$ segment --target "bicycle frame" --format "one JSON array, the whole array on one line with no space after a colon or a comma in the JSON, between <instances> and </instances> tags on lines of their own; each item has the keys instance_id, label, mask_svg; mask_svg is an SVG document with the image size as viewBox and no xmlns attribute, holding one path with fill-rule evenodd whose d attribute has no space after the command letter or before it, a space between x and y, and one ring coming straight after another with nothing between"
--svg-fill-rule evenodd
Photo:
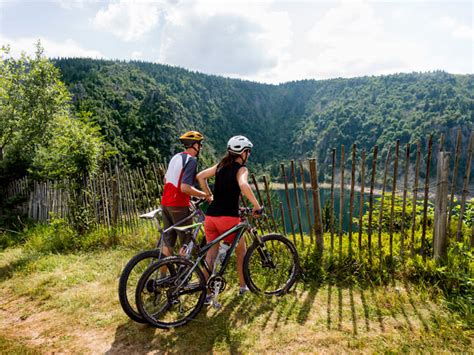
<instances>
[{"instance_id":1,"label":"bicycle frame","mask_svg":"<svg viewBox=\"0 0 474 355\"><path fill-rule=\"evenodd\" d=\"M195 241L195 238L202 225L202 221L204 221L204 215L202 211L198 209L194 211L190 214L190 215L180 220L163 231L160 225L160 229L162 230L161 234L160 239L162 239L164 235L173 229L174 229L184 222L194 218L196 216L198 216L198 222L188 226L188 225L182 227L188 227L188 228L200 226L200 228L195 228L195 232L193 234L193 238ZM158 247L158 242L157 245Z\"/></svg>"},{"instance_id":2,"label":"bicycle frame","mask_svg":"<svg viewBox=\"0 0 474 355\"><path fill-rule=\"evenodd\" d=\"M210 248L211 248L233 233L238 232L224 258L219 270L214 276L222 276L225 272L225 270L229 262L231 256L233 252L240 240L245 231L249 231L251 236L254 240L258 240L253 231L255 229L250 224L246 218L242 222L228 230L219 236L214 240L206 245L201 249L198 252L197 258L192 268L188 272L181 283L177 286L177 290L178 289L183 286L185 281L192 273L199 264L203 265L207 272L210 277L212 272L212 271L205 261L205 257Z\"/></svg>"},{"instance_id":3,"label":"bicycle frame","mask_svg":"<svg viewBox=\"0 0 474 355\"><path fill-rule=\"evenodd\" d=\"M167 228L163 230L157 218L155 217L158 229L161 233L157 241L155 248L160 251L160 258L162 253L163 247L164 235L182 224L182 223L192 219L197 216L199 221L190 225L182 226L188 228L186 229L195 228L191 237L192 241L196 244L196 238L199 233L202 229L202 223L204 220L204 216L203 212L199 209L195 209L190 215L180 220L174 224Z\"/></svg>"}]
</instances>

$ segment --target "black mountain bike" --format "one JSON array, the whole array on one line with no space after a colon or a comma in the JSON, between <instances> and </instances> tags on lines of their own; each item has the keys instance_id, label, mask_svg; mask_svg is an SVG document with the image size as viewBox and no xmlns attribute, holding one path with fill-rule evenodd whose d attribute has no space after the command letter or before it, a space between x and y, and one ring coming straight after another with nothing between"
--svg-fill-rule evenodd
<instances>
[{"instance_id":1,"label":"black mountain bike","mask_svg":"<svg viewBox=\"0 0 474 355\"><path fill-rule=\"evenodd\" d=\"M203 307L207 293L213 296L213 302L217 301L217 295L225 289L226 285L224 274L232 253L243 235L248 234L253 241L246 253L243 268L245 281L251 292L279 296L287 293L294 284L300 269L298 252L292 242L284 236L279 234L269 234L261 237L257 234L257 230L248 222L248 217L253 211L248 208L243 208L240 213L242 222L230 229L211 242L198 250L195 263L182 257L168 257L160 260L149 267L140 278L136 291L136 304L141 315L153 326L165 329L184 325L194 318ZM221 241L234 232L238 232L220 265L219 270L213 273L205 259L206 254L212 246ZM210 276L207 282L200 265Z\"/></svg>"},{"instance_id":2,"label":"black mountain bike","mask_svg":"<svg viewBox=\"0 0 474 355\"><path fill-rule=\"evenodd\" d=\"M139 216L143 219L155 220L160 236L157 241L155 249L144 251L136 255L127 263L122 272L119 281L119 286L118 291L120 304L125 313L133 320L140 323L147 323L138 311L134 301L136 287L140 277L147 268L155 262L163 258L162 250L163 244L163 236L168 232L174 229L180 231L188 230L192 233L191 240L186 249L186 257L189 258L194 247L197 243L197 236L202 229L202 225L204 220L204 215L199 206L206 200L194 200L192 203L193 212L187 217L179 221L175 224L164 230L160 225L161 208ZM180 226L190 220L195 220L192 224ZM205 243L205 237L201 240Z\"/></svg>"}]
</instances>

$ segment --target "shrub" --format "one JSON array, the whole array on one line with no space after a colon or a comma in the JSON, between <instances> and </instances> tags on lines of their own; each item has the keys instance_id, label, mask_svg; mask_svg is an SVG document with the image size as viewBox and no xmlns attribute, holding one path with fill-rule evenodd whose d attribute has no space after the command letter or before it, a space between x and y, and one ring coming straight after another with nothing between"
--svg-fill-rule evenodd
<instances>
[{"instance_id":1,"label":"shrub","mask_svg":"<svg viewBox=\"0 0 474 355\"><path fill-rule=\"evenodd\" d=\"M25 248L30 251L42 253L59 253L73 250L77 246L77 242L74 231L64 219L52 217L50 225L38 224L31 229L24 231L28 236Z\"/></svg>"}]
</instances>

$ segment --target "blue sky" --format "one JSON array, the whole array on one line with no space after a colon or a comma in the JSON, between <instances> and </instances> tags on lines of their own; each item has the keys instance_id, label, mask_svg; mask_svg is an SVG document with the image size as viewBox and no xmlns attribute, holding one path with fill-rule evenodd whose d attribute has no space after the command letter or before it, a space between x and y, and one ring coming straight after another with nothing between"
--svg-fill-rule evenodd
<instances>
[{"instance_id":1,"label":"blue sky","mask_svg":"<svg viewBox=\"0 0 474 355\"><path fill-rule=\"evenodd\" d=\"M179 66L202 72L271 83L310 78L321 79L418 71L443 70L453 73L474 73L474 1L280 1L264 0L247 2L243 1L115 0L111 1L81 0L0 0L0 44L10 44L12 55L19 55L20 51L33 52L33 42L40 38L48 56L55 57L77 56L99 58L136 59Z\"/></svg>"}]
</instances>

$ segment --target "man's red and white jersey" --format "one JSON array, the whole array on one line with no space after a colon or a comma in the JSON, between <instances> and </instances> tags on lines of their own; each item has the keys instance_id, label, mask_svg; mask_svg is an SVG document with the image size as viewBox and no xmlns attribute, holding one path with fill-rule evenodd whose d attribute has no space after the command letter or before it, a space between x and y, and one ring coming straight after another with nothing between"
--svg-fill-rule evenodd
<instances>
[{"instance_id":1,"label":"man's red and white jersey","mask_svg":"<svg viewBox=\"0 0 474 355\"><path fill-rule=\"evenodd\" d=\"M184 183L193 186L197 170L197 160L189 154L185 152L181 152L174 156L169 163L167 171L165 175L165 184L163 192L161 204L165 206L175 206L184 207L189 206L190 200L189 196L181 191L181 184Z\"/></svg>"}]
</instances>

